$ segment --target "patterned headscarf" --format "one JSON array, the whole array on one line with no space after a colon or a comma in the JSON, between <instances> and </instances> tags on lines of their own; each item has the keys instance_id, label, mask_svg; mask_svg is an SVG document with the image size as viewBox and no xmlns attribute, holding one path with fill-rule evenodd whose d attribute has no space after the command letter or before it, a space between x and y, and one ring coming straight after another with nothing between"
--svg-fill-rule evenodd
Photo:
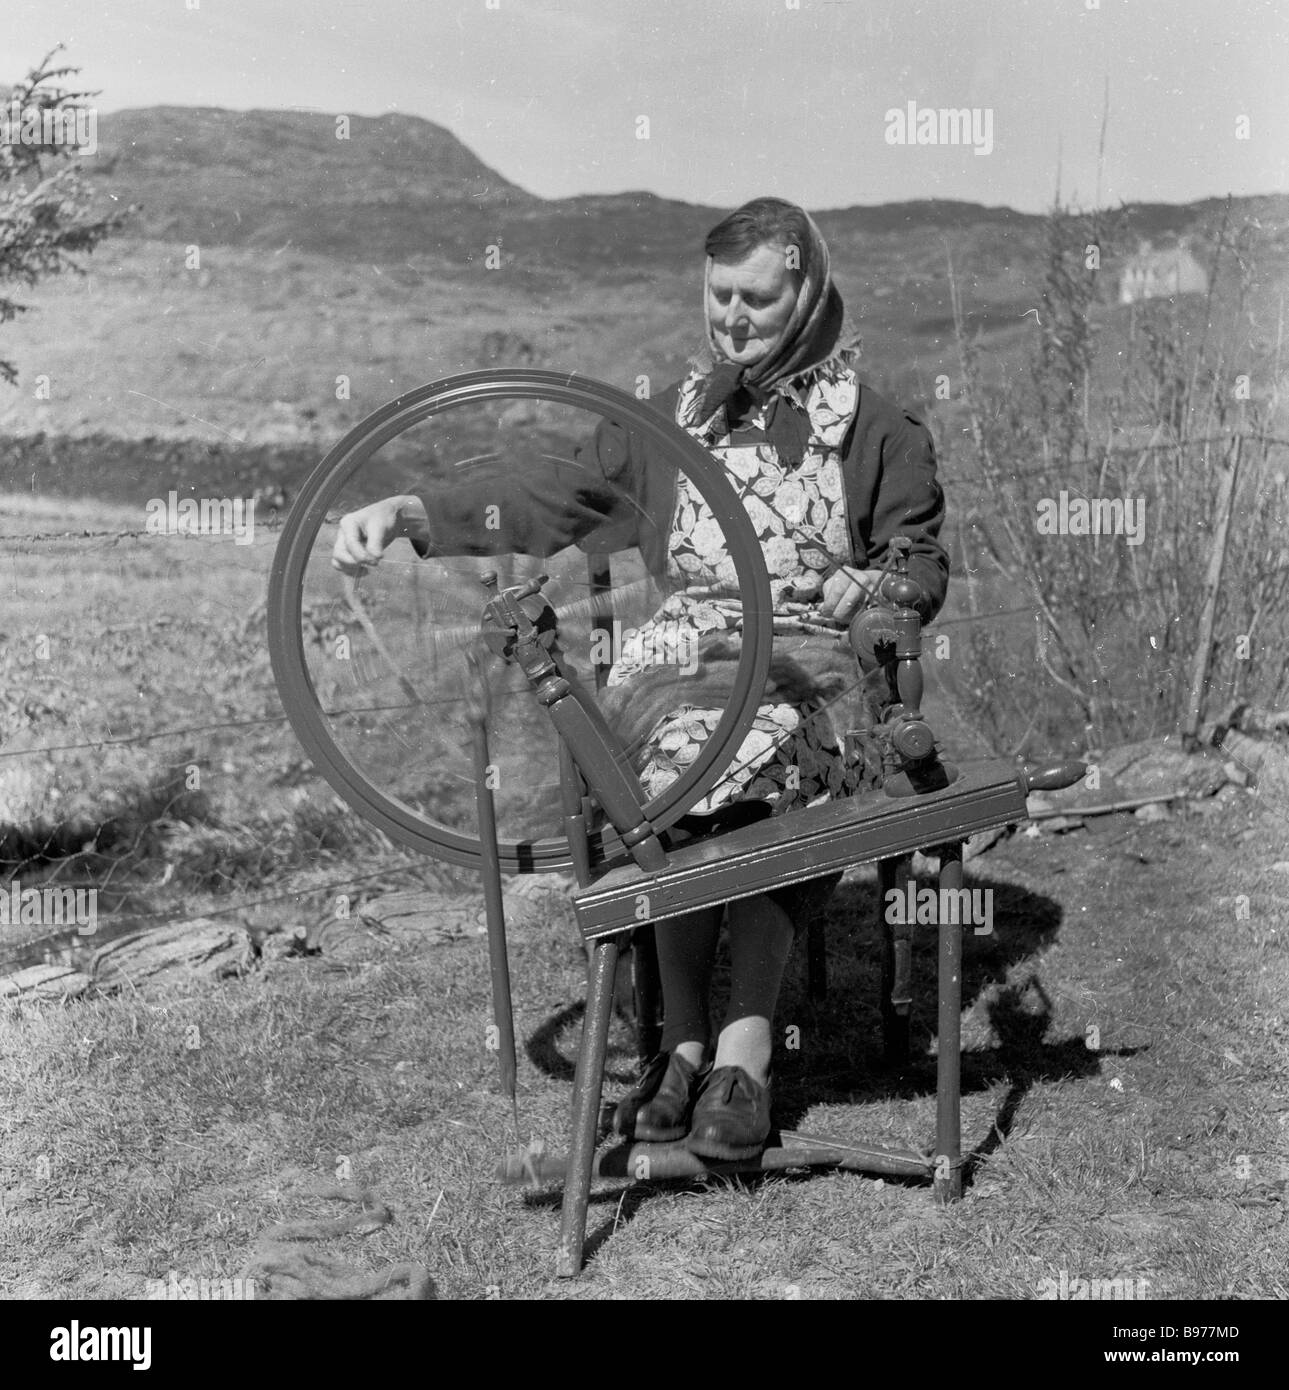
<instances>
[{"instance_id":1,"label":"patterned headscarf","mask_svg":"<svg viewBox=\"0 0 1289 1390\"><path fill-rule=\"evenodd\" d=\"M807 244L801 248L801 281L796 302L783 335L774 350L764 358L746 367L727 361L720 353L707 311L708 295L713 258L706 259L703 293L703 312L708 350L694 361L704 377L688 424L701 425L719 412L713 427L718 437L727 433L731 418L738 418L747 406L771 398L766 430L772 442L789 460L800 461L810 438L810 421L804 410L776 388L827 360L836 350L843 331L844 305L839 291L831 278L829 249L813 219L806 213Z\"/></svg>"}]
</instances>

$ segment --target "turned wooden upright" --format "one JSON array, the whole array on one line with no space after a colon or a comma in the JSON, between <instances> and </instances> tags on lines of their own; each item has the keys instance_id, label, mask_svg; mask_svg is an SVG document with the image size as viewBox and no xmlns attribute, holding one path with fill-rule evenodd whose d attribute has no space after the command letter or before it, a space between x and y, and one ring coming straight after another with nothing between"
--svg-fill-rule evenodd
<instances>
[{"instance_id":1,"label":"turned wooden upright","mask_svg":"<svg viewBox=\"0 0 1289 1390\"><path fill-rule=\"evenodd\" d=\"M962 1185L960 1115L961 921L939 921L939 988L936 1143L932 1154L789 1135L746 1164L706 1164L679 1145L629 1145L595 1160L605 1061L620 946L629 933L663 920L814 878L864 862L878 861L883 904L915 849L931 847L940 855L939 890L962 889L962 844L969 835L1022 819L1029 785L1082 775L1075 763L1040 774L999 760L964 774L939 758L933 734L922 713L920 589L907 575L907 543L900 540L895 573L883 582L884 605L860 613L847 636L862 669L888 668L895 696L879 729L888 770L881 795L836 800L672 850L641 812L646 801L595 701L563 673L549 622L534 622L520 601L540 596L541 579L494 596L484 625L507 635L496 648L521 666L562 738L566 822L580 883L572 898L576 919L591 949L587 1003L573 1089L571 1149L566 1159L530 1154L502 1169L507 1178L565 1179L557 1273L568 1278L581 1270L590 1188L595 1175L689 1176L704 1171L753 1170L821 1163L929 1179L940 1202L958 1199ZM884 912L883 1015L887 1057L898 1063L908 1057L910 929L907 923L891 928ZM586 840L594 803L603 810L630 856L595 874Z\"/></svg>"}]
</instances>

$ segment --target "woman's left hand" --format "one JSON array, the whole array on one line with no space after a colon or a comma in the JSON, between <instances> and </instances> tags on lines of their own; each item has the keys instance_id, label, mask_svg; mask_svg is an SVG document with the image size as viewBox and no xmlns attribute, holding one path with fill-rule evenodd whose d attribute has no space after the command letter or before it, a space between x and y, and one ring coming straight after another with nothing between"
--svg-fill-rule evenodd
<instances>
[{"instance_id":1,"label":"woman's left hand","mask_svg":"<svg viewBox=\"0 0 1289 1390\"><path fill-rule=\"evenodd\" d=\"M821 615L842 622L848 622L875 594L884 572L880 569L862 570L848 566L842 566L824 583L820 608Z\"/></svg>"}]
</instances>

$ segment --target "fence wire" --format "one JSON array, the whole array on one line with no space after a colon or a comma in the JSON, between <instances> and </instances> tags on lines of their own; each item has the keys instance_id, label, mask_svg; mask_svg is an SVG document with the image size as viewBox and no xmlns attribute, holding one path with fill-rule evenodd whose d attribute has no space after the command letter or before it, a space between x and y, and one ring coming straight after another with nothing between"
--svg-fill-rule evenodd
<instances>
[{"instance_id":1,"label":"fence wire","mask_svg":"<svg viewBox=\"0 0 1289 1390\"><path fill-rule=\"evenodd\" d=\"M266 894L240 897L222 905L197 905L195 899L166 911L113 914L101 923L165 921L182 924L209 917L235 915L258 907L336 893L373 880L426 868L426 858L420 856L388 864L370 873L352 874L323 883L303 883ZM15 759L86 750L137 745L222 731L287 723L286 714L245 719L213 721L166 729L148 730L60 744L45 744L19 749L0 749L0 759ZM182 531L171 532L144 529L96 530L76 529L0 533L0 545L107 542L147 539L202 541L213 537ZM1230 434L1210 438L1106 448L1097 457L1165 452L1230 441ZM1022 614L1036 615L1037 605L1026 604L989 613L964 615L937 621L935 629L986 623ZM1068 468L1034 468L1003 473L1004 479L1067 475ZM103 632L144 630L166 624L164 619L112 625ZM1259 434L1244 434L1245 440L1276 446L1289 446L1289 439ZM285 517L278 512L255 525L272 534L281 530ZM987 752L954 758L963 765L997 759L997 753ZM6 943L0 949L8 956L44 938ZM1097 751L1100 758L1140 742L1129 740ZM980 477L947 477L948 483L988 481ZM1129 826L1122 835L1102 843L1115 843L1135 833ZM326 517L325 524L335 524L339 515Z\"/></svg>"}]
</instances>

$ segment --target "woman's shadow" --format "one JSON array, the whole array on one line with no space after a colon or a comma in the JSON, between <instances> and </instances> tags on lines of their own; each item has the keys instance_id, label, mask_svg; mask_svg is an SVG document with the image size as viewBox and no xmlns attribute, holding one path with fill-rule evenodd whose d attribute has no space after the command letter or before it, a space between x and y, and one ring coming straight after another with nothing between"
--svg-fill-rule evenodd
<instances>
[{"instance_id":1,"label":"woman's shadow","mask_svg":"<svg viewBox=\"0 0 1289 1390\"><path fill-rule=\"evenodd\" d=\"M938 992L938 933L935 927L914 926L911 935L911 996L908 1061L891 1063L884 1054L881 991L882 932L880 895L876 882L842 883L824 913L828 990L823 1001L811 1001L806 986L806 936L802 931L782 990L776 1022L773 1134L795 1129L813 1106L859 1104L935 1095L936 1061L930 1049L936 1035ZM1041 981L1037 958L1057 940L1064 911L1055 899L999 879L973 878L968 886L992 892L992 932L978 935L968 924L963 931L962 1000L964 1014L982 1005L992 1034L989 1045L963 1049L961 1071L963 1095L1007 1085L987 1134L964 1134L964 1183L1009 1134L1023 1097L1036 1082L1091 1076L1099 1072L1102 1052L1090 1047L1084 1033L1049 1039L1054 1007ZM528 1056L542 1071L571 1080L574 1066L563 1050L575 1041L564 1036L583 1014L580 1002L547 1019L526 1042ZM601 1138L606 1137L619 1090L634 1080L634 1051L620 1040L631 1033L621 1028L607 1060ZM587 1255L659 1188L642 1182L624 1194L616 1190L599 1198L615 1202L614 1221L588 1239ZM728 959L723 942L714 985L713 1018L720 1019L726 999ZM628 992L619 978L619 1013L629 1022ZM555 1204L560 1194L532 1194L527 1200L539 1204ZM758 1182L757 1173L739 1179Z\"/></svg>"},{"instance_id":2,"label":"woman's shadow","mask_svg":"<svg viewBox=\"0 0 1289 1390\"><path fill-rule=\"evenodd\" d=\"M842 885L825 913L828 984L827 998L817 1003L807 998L803 971L786 982L780 1004L780 1039L793 1016L801 1016L799 1049L779 1049L775 1075L775 1119L781 1128L794 1128L812 1106L923 1096L936 1091L936 1062L931 1049L937 1033L938 979L938 930L933 926L914 926L911 935L911 1005L909 1013L909 1061L891 1061L884 1055L881 988L882 930L877 884L856 882ZM1064 1037L1048 1037L1055 1009L1041 979L1040 956L1057 941L1064 910L1054 898L999 879L975 876L968 885L992 894L992 929L985 934L963 926L962 1011L983 1010L991 1036L989 1044L962 1049L961 1090L966 1095L1008 1084L988 1136L969 1150L965 1176L1009 1134L1021 1098L1037 1082L1097 1074L1102 1053L1090 1047L1083 1031Z\"/></svg>"}]
</instances>

